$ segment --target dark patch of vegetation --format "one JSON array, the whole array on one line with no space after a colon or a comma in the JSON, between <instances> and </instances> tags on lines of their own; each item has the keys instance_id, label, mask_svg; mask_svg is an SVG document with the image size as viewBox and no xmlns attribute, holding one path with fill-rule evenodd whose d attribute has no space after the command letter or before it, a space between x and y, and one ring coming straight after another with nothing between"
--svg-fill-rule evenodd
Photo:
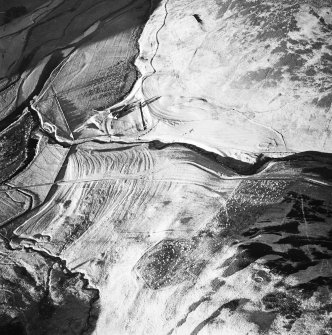
<instances>
[{"instance_id":1,"label":"dark patch of vegetation","mask_svg":"<svg viewBox=\"0 0 332 335\"><path fill-rule=\"evenodd\" d=\"M235 257L228 260L223 265L229 265L223 274L226 277L230 276L239 271L245 268L254 262L258 259L266 255L275 254L275 253L271 247L265 244L261 243L254 242L246 245L240 245L238 249L240 252Z\"/></svg>"},{"instance_id":2,"label":"dark patch of vegetation","mask_svg":"<svg viewBox=\"0 0 332 335\"><path fill-rule=\"evenodd\" d=\"M193 15L196 20L199 24L203 24L203 22L199 15L197 14L195 14Z\"/></svg>"},{"instance_id":3,"label":"dark patch of vegetation","mask_svg":"<svg viewBox=\"0 0 332 335\"><path fill-rule=\"evenodd\" d=\"M302 312L300 308L300 303L296 298L289 295L283 292L276 292L270 293L263 297L262 301L268 311L269 310L275 311L286 317L290 321L284 326L286 330L290 330L294 322L301 316Z\"/></svg>"},{"instance_id":4,"label":"dark patch of vegetation","mask_svg":"<svg viewBox=\"0 0 332 335\"><path fill-rule=\"evenodd\" d=\"M17 318L11 319L9 317L5 316L0 316L0 334L5 335L27 335L26 330L23 323Z\"/></svg>"},{"instance_id":5,"label":"dark patch of vegetation","mask_svg":"<svg viewBox=\"0 0 332 335\"><path fill-rule=\"evenodd\" d=\"M222 310L227 309L231 311L229 312L234 312L239 306L242 303L244 303L248 301L247 299L234 299L222 305L216 310L206 319L199 324L193 331L190 335L197 335L207 324L211 323L220 315Z\"/></svg>"},{"instance_id":6,"label":"dark patch of vegetation","mask_svg":"<svg viewBox=\"0 0 332 335\"><path fill-rule=\"evenodd\" d=\"M25 6L19 6L15 7L12 7L5 12L5 14L4 23L6 24L17 18L22 16L26 14L27 12L27 10Z\"/></svg>"}]
</instances>

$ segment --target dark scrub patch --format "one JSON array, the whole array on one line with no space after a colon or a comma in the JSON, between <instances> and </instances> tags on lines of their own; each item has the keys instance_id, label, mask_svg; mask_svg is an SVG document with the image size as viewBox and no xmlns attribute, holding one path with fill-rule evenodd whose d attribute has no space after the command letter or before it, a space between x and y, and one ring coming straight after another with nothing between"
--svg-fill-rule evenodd
<instances>
[{"instance_id":1,"label":"dark scrub patch","mask_svg":"<svg viewBox=\"0 0 332 335\"><path fill-rule=\"evenodd\" d=\"M177 328L184 324L186 321L188 317L188 315L194 311L203 303L210 300L210 297L204 297L202 298L196 302L195 302L189 306L188 311L184 318L183 318L177 323L176 328Z\"/></svg>"},{"instance_id":2,"label":"dark scrub patch","mask_svg":"<svg viewBox=\"0 0 332 335\"><path fill-rule=\"evenodd\" d=\"M302 312L300 308L300 302L296 298L289 295L283 292L274 292L267 295L263 297L262 302L267 310L278 312L280 315L285 316L288 321L284 327L288 330L290 330L294 322L301 316Z\"/></svg>"},{"instance_id":3,"label":"dark scrub patch","mask_svg":"<svg viewBox=\"0 0 332 335\"><path fill-rule=\"evenodd\" d=\"M223 274L226 277L230 276L243 269L253 263L258 259L264 256L274 254L279 254L274 252L272 248L266 244L254 242L250 244L245 245L241 245L238 247L239 253L233 258L225 261L224 265L229 265L226 269Z\"/></svg>"},{"instance_id":4,"label":"dark scrub patch","mask_svg":"<svg viewBox=\"0 0 332 335\"><path fill-rule=\"evenodd\" d=\"M296 236L291 236L280 240L275 243L290 244L294 247L284 252L277 252L273 250L271 246L261 243L255 242L244 245L240 245L238 248L238 254L229 259L224 262L223 266L227 266L223 274L226 277L230 276L254 263L258 259L270 255L274 255L279 256L279 258L271 260L265 262L265 266L269 268L273 273L285 275L293 274L299 271L304 270L311 266L317 265L321 259L330 259L331 255L328 253L320 253L317 258L316 258L314 253L310 253L310 257L301 249L298 247L311 244L316 245L315 241L309 240L305 237L301 237L300 241ZM326 247L326 240L324 244L320 241L320 246ZM330 241L328 245L332 244ZM294 241L297 243L292 243Z\"/></svg>"},{"instance_id":5,"label":"dark scrub patch","mask_svg":"<svg viewBox=\"0 0 332 335\"><path fill-rule=\"evenodd\" d=\"M285 234L299 234L299 227L304 224L304 215L307 224L313 224L326 221L323 215L327 215L330 211L326 206L326 204L321 200L314 199L302 194L298 194L294 192L289 192L284 198L283 203L292 203L292 206L281 225L269 225L261 227L253 227L247 230L242 233L243 236L252 238L264 234L272 234L281 236ZM302 170L306 173L313 173L319 175L326 180L329 176L330 170L326 168L306 168Z\"/></svg>"},{"instance_id":6,"label":"dark scrub patch","mask_svg":"<svg viewBox=\"0 0 332 335\"><path fill-rule=\"evenodd\" d=\"M192 217L183 217L185 218L181 218L180 222L181 220L181 223L185 224L191 221L192 219Z\"/></svg>"},{"instance_id":7,"label":"dark scrub patch","mask_svg":"<svg viewBox=\"0 0 332 335\"><path fill-rule=\"evenodd\" d=\"M7 10L6 10L5 14L4 23L6 24L17 18L18 18L26 14L27 12L27 8L24 6L15 6L17 7L12 7Z\"/></svg>"},{"instance_id":8,"label":"dark scrub patch","mask_svg":"<svg viewBox=\"0 0 332 335\"><path fill-rule=\"evenodd\" d=\"M315 42L311 44L312 48L316 50L320 50L324 44L323 42L322 42L319 41Z\"/></svg>"},{"instance_id":9,"label":"dark scrub patch","mask_svg":"<svg viewBox=\"0 0 332 335\"><path fill-rule=\"evenodd\" d=\"M282 225L268 226L261 228L252 228L242 233L243 236L248 237L252 237L250 238L263 234L271 234L282 235L282 233L288 233L295 234L299 233L299 232L298 228L300 224L299 222L294 220L295 221L290 221L283 224Z\"/></svg>"},{"instance_id":10,"label":"dark scrub patch","mask_svg":"<svg viewBox=\"0 0 332 335\"><path fill-rule=\"evenodd\" d=\"M288 71L287 72L293 73L294 71L295 70L302 67L305 63L305 61L299 54L295 53L287 53L283 55L282 56L279 60L275 65L275 67L288 67Z\"/></svg>"},{"instance_id":11,"label":"dark scrub patch","mask_svg":"<svg viewBox=\"0 0 332 335\"><path fill-rule=\"evenodd\" d=\"M252 87L252 85L263 82L266 79L268 79L268 75L274 70L271 68L265 68L263 69L259 69L255 71L249 71L244 75L236 82L237 83L232 84L238 88L246 88L248 89Z\"/></svg>"},{"instance_id":12,"label":"dark scrub patch","mask_svg":"<svg viewBox=\"0 0 332 335\"><path fill-rule=\"evenodd\" d=\"M211 287L214 292L218 291L224 284L225 286L225 281L223 280L218 279L220 278L216 278L211 281Z\"/></svg>"},{"instance_id":13,"label":"dark scrub patch","mask_svg":"<svg viewBox=\"0 0 332 335\"><path fill-rule=\"evenodd\" d=\"M36 285L36 283L35 279L27 270L24 266L13 265L13 270L16 276L21 280L23 280L27 282L31 285Z\"/></svg>"},{"instance_id":14,"label":"dark scrub patch","mask_svg":"<svg viewBox=\"0 0 332 335\"><path fill-rule=\"evenodd\" d=\"M300 249L292 249L284 253L280 253L281 257L277 259L266 262L265 265L267 267L271 270L272 273L280 274L286 276L296 273L299 271L304 270L310 267L318 264L320 262L317 260L310 260L306 254Z\"/></svg>"},{"instance_id":15,"label":"dark scrub patch","mask_svg":"<svg viewBox=\"0 0 332 335\"><path fill-rule=\"evenodd\" d=\"M224 264L229 266L224 273L230 275L254 262L257 258L257 256L264 257L264 248L267 255L275 255L279 257L264 263L273 273L284 275L289 275L316 265L323 259L327 260L331 259L331 254L325 250L331 249L332 245L330 238L324 236L320 237L299 235L299 227L305 225L316 225L325 224L326 218L331 212L327 206L328 204L322 200L315 199L305 195L294 192L289 192L284 198L283 203L292 205L281 225L269 225L261 227L254 227L244 231L242 235L247 238L256 238L255 243L246 243L244 252L243 246L238 248L239 254L233 257L232 260ZM281 250L279 245L283 245L288 250L276 252L269 246L262 247L256 243L264 240L265 234L270 234L281 237L275 242L272 242L277 246L276 250ZM261 250L261 255L251 252L256 248ZM268 220L266 224L271 224Z\"/></svg>"},{"instance_id":16,"label":"dark scrub patch","mask_svg":"<svg viewBox=\"0 0 332 335\"><path fill-rule=\"evenodd\" d=\"M310 260L306 255L301 249L297 249L294 248L290 249L289 249L286 254L288 259L295 262L305 262L305 261L309 262Z\"/></svg>"},{"instance_id":17,"label":"dark scrub patch","mask_svg":"<svg viewBox=\"0 0 332 335\"><path fill-rule=\"evenodd\" d=\"M197 326L195 328L191 334L189 335L196 335L208 324L213 322L220 314L223 309L227 309L231 312L233 312L238 308L241 303L243 304L247 302L249 300L245 299L234 299L222 305L215 311L206 319L203 321Z\"/></svg>"},{"instance_id":18,"label":"dark scrub patch","mask_svg":"<svg viewBox=\"0 0 332 335\"><path fill-rule=\"evenodd\" d=\"M24 325L22 321L21 321L17 318L11 319L5 315L6 316L0 316L0 334L5 335L27 335L26 330Z\"/></svg>"},{"instance_id":19,"label":"dark scrub patch","mask_svg":"<svg viewBox=\"0 0 332 335\"><path fill-rule=\"evenodd\" d=\"M328 53L325 53L321 56L323 57L321 58L323 62L326 62L331 64L332 62L332 55Z\"/></svg>"},{"instance_id":20,"label":"dark scrub patch","mask_svg":"<svg viewBox=\"0 0 332 335\"><path fill-rule=\"evenodd\" d=\"M198 14L194 14L193 16L199 24L202 24L203 22L199 15Z\"/></svg>"},{"instance_id":21,"label":"dark scrub patch","mask_svg":"<svg viewBox=\"0 0 332 335\"><path fill-rule=\"evenodd\" d=\"M176 327L171 330L167 335L169 335L173 333L175 329L181 327L186 321L190 313L194 312L202 303L206 302L211 300L211 295L215 293L219 288L225 284L225 281L215 278L211 283L212 291L205 296L204 296L200 299L189 306L188 311L184 317L177 323Z\"/></svg>"},{"instance_id":22,"label":"dark scrub patch","mask_svg":"<svg viewBox=\"0 0 332 335\"><path fill-rule=\"evenodd\" d=\"M309 224L313 224L326 221L325 220L324 216L327 216L332 213L331 209L329 208L327 203L322 200L315 199L303 194L299 194L294 192L290 192L285 199L285 202L294 202L290 212L287 214L287 218L297 220L303 224L305 220Z\"/></svg>"},{"instance_id":23,"label":"dark scrub patch","mask_svg":"<svg viewBox=\"0 0 332 335\"><path fill-rule=\"evenodd\" d=\"M272 54L281 53L285 53L287 50L287 42L284 40L280 42L271 52Z\"/></svg>"},{"instance_id":24,"label":"dark scrub patch","mask_svg":"<svg viewBox=\"0 0 332 335\"><path fill-rule=\"evenodd\" d=\"M314 279L313 279L308 282L300 284L297 285L292 287L291 290L294 292L301 292L302 296L307 299L311 298L316 291L325 286L329 289L327 290L332 290L332 279L329 277L327 277L320 276Z\"/></svg>"},{"instance_id":25,"label":"dark scrub patch","mask_svg":"<svg viewBox=\"0 0 332 335\"><path fill-rule=\"evenodd\" d=\"M66 200L64 204L63 205L65 209L69 208L70 204L71 204L71 200Z\"/></svg>"},{"instance_id":26,"label":"dark scrub patch","mask_svg":"<svg viewBox=\"0 0 332 335\"><path fill-rule=\"evenodd\" d=\"M332 257L332 255L328 255L328 253L326 251L324 252L321 251L321 248L318 249L320 250L315 250L314 247L316 246L311 246L311 248L310 252L312 257L316 260L331 259Z\"/></svg>"},{"instance_id":27,"label":"dark scrub patch","mask_svg":"<svg viewBox=\"0 0 332 335\"><path fill-rule=\"evenodd\" d=\"M317 238L312 237L308 238L307 236L289 236L279 240L277 243L280 244L289 244L297 248L302 246L306 246L311 244L314 245L318 245L322 247L324 247L330 250L332 250L332 242L329 238L325 237Z\"/></svg>"},{"instance_id":28,"label":"dark scrub patch","mask_svg":"<svg viewBox=\"0 0 332 335\"><path fill-rule=\"evenodd\" d=\"M318 97L315 101L314 99L316 105L323 108L327 108L331 106L332 100L332 94L326 94L326 95L318 99Z\"/></svg>"},{"instance_id":29,"label":"dark scrub patch","mask_svg":"<svg viewBox=\"0 0 332 335\"><path fill-rule=\"evenodd\" d=\"M264 334L267 333L271 326L277 315L277 313L271 312L258 311L254 311L249 313L248 317L248 321L254 323L258 326L259 330L259 332Z\"/></svg>"},{"instance_id":30,"label":"dark scrub patch","mask_svg":"<svg viewBox=\"0 0 332 335\"><path fill-rule=\"evenodd\" d=\"M51 298L47 295L40 300L38 307L39 316L44 320L52 318L53 314L55 313L56 309Z\"/></svg>"}]
</instances>

